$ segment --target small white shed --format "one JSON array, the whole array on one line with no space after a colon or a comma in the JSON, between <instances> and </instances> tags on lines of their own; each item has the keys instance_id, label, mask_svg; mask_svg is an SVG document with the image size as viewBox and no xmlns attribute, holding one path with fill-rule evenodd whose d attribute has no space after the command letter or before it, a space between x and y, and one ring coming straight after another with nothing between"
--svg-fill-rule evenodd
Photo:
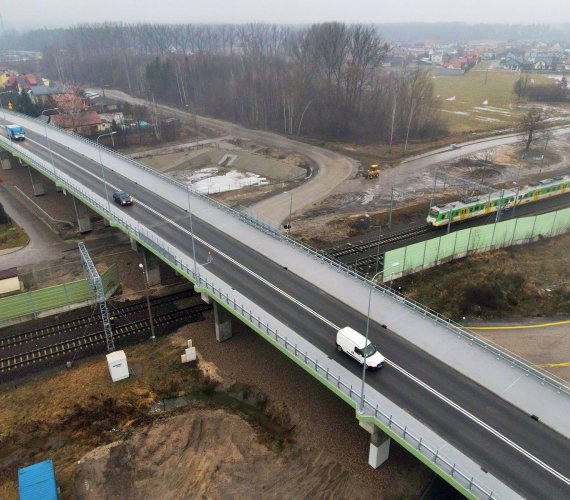
<instances>
[{"instance_id":1,"label":"small white shed","mask_svg":"<svg viewBox=\"0 0 570 500\"><path fill-rule=\"evenodd\" d=\"M108 353L106 357L109 370L112 379L114 383L115 382L129 377L129 373L126 355L123 350Z\"/></svg>"}]
</instances>

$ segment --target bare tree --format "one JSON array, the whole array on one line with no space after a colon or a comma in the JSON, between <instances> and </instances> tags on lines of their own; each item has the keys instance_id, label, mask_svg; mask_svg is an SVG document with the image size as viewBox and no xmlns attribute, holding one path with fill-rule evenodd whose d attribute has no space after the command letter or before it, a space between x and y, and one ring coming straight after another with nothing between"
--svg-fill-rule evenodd
<instances>
[{"instance_id":1,"label":"bare tree","mask_svg":"<svg viewBox=\"0 0 570 500\"><path fill-rule=\"evenodd\" d=\"M528 112L522 116L519 122L519 129L521 134L521 138L525 145L525 151L529 150L534 139L545 129L547 116L546 112L542 109L537 107L533 107L528 110Z\"/></svg>"}]
</instances>

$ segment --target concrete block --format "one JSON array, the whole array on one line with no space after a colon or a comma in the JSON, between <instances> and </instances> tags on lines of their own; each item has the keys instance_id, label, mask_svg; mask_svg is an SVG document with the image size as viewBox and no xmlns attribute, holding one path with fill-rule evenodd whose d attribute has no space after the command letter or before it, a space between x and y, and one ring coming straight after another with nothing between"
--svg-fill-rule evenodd
<instances>
[{"instance_id":1,"label":"concrete block","mask_svg":"<svg viewBox=\"0 0 570 500\"><path fill-rule=\"evenodd\" d=\"M187 362L195 361L196 359L196 348L194 347L190 347L185 350L185 355L187 359Z\"/></svg>"},{"instance_id":2,"label":"concrete block","mask_svg":"<svg viewBox=\"0 0 570 500\"><path fill-rule=\"evenodd\" d=\"M181 357L181 363L183 364L188 363L187 355L186 354L182 354Z\"/></svg>"},{"instance_id":3,"label":"concrete block","mask_svg":"<svg viewBox=\"0 0 570 500\"><path fill-rule=\"evenodd\" d=\"M188 339L187 342L187 347L189 348L193 347L193 343L191 339Z\"/></svg>"}]
</instances>

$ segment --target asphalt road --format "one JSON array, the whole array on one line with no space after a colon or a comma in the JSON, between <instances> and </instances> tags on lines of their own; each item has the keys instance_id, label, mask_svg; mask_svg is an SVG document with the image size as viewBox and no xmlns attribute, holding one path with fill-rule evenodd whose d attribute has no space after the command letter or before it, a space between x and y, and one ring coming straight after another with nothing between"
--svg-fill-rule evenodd
<instances>
[{"instance_id":1,"label":"asphalt road","mask_svg":"<svg viewBox=\"0 0 570 500\"><path fill-rule=\"evenodd\" d=\"M197 123L235 137L248 138L266 145L286 151L293 151L311 159L314 168L312 177L293 189L293 199L289 193L277 194L250 207L252 213L261 215L263 219L278 225L288 218L291 208L294 213L309 207L328 196L339 185L349 178L355 176L358 171L358 163L354 160L332 151L293 140L272 132L249 129L239 125L221 120L191 114L185 111L158 104L158 107L179 118L187 121L195 118ZM105 90L106 97L136 104L148 105L148 102L116 90ZM101 89L94 89L101 93Z\"/></svg>"},{"instance_id":2,"label":"asphalt road","mask_svg":"<svg viewBox=\"0 0 570 500\"><path fill-rule=\"evenodd\" d=\"M370 385L404 408L513 489L528 498L570 498L570 487L517 451L389 366L385 366L380 372L370 374L367 380ZM570 441L564 438L501 399L377 324L372 324L370 337L387 357L474 415L565 476L570 478ZM268 280L338 326L350 325L364 331L365 317L326 293L198 219L194 218L194 230L197 235ZM208 269L311 341L314 345L356 374L360 374L361 367L335 350L335 331L292 302L275 297L275 292L223 258L217 256ZM188 230L187 213L129 180L108 171L107 181L128 191L140 202L124 210L179 248L190 247L189 237L175 226L165 222L140 204L145 203ZM56 160L57 167L83 182L86 187L104 196L102 183L99 179L100 166L82 156L59 147L51 140L53 149L92 172L94 176L86 174L66 161ZM49 160L46 150L34 142L43 143L43 137L29 132L29 139L23 147ZM197 261L205 261L205 249L197 245Z\"/></svg>"},{"instance_id":3,"label":"asphalt road","mask_svg":"<svg viewBox=\"0 0 570 500\"><path fill-rule=\"evenodd\" d=\"M191 114L185 111L162 105L157 106L175 116L187 121L195 118L197 123L236 137L249 138L270 146L299 153L310 159L317 168L312 178L292 190L293 197L288 193L277 194L250 207L251 212L276 225L280 224L288 218L290 208L294 212L301 212L329 196L346 180L355 176L358 170L358 163L350 158L335 152L288 138L272 132L249 129L245 127L221 120ZM376 184L388 186L402 186L413 182L419 171L427 170L436 165L449 162L463 156L499 146L520 142L520 135L511 133L492 138L470 141L460 144L460 149L442 148L406 159L396 168L382 169ZM148 105L148 101L134 97L117 90L104 90L107 97L136 104ZM555 137L570 134L570 126L554 130ZM92 89L101 93L102 89Z\"/></svg>"}]
</instances>

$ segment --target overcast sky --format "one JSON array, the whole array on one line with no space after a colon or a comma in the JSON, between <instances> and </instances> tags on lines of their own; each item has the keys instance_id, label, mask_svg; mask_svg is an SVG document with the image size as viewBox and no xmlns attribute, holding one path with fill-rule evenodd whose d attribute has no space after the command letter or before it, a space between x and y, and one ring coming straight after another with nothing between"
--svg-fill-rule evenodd
<instances>
[{"instance_id":1,"label":"overcast sky","mask_svg":"<svg viewBox=\"0 0 570 500\"><path fill-rule=\"evenodd\" d=\"M256 21L287 24L320 22L333 20L349 22L443 22L460 21L472 23L495 23L522 24L570 22L570 0L544 0L540 1L522 0L198 0L30 0L16 1L5 0L0 3L0 10L6 30L45 27L62 27L87 22L121 21L130 22L168 22L239 23Z\"/></svg>"}]
</instances>

